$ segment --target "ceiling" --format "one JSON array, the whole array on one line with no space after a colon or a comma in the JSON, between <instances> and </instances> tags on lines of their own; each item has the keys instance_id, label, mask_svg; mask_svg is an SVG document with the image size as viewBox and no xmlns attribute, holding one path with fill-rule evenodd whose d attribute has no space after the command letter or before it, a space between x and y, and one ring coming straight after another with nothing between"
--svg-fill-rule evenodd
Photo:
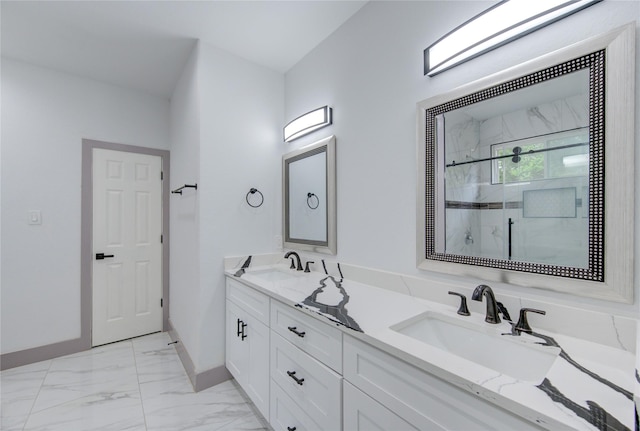
<instances>
[{"instance_id":1,"label":"ceiling","mask_svg":"<svg viewBox=\"0 0 640 431\"><path fill-rule=\"evenodd\" d=\"M197 39L253 62L279 72L287 71L360 9L367 1L323 0L275 1L267 0L247 1L241 0L163 1L9 1L1 0L1 56L15 59L169 98Z\"/></svg>"}]
</instances>

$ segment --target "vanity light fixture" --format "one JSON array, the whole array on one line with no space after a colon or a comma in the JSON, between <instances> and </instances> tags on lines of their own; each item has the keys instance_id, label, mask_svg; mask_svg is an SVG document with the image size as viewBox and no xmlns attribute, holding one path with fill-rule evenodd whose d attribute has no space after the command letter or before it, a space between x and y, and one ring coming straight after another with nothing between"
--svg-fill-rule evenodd
<instances>
[{"instance_id":1,"label":"vanity light fixture","mask_svg":"<svg viewBox=\"0 0 640 431\"><path fill-rule=\"evenodd\" d=\"M332 124L332 107L324 106L309 112L289 122L284 128L284 141L289 142L328 125Z\"/></svg>"},{"instance_id":2,"label":"vanity light fixture","mask_svg":"<svg viewBox=\"0 0 640 431\"><path fill-rule=\"evenodd\" d=\"M603 0L503 0L450 32L424 50L424 75L432 76L498 47L581 10Z\"/></svg>"}]
</instances>

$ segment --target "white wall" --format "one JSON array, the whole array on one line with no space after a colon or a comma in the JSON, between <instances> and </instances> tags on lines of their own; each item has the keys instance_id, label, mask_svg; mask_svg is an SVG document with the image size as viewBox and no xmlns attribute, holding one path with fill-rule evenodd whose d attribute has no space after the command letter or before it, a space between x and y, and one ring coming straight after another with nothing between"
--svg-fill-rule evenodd
<instances>
[{"instance_id":1,"label":"white wall","mask_svg":"<svg viewBox=\"0 0 640 431\"><path fill-rule=\"evenodd\" d=\"M225 286L223 271L223 257L271 252L275 248L273 238L281 232L280 173L284 100L284 75L254 64L201 42L197 49L197 59L186 68L172 99L172 184L198 181L198 192L185 192L185 197L172 199L171 294L171 319L191 357L198 372L224 365ZM264 194L264 205L255 209L248 206L244 197L253 186ZM188 118L199 117L197 122L187 123ZM188 232L189 240L181 238L182 232ZM198 136L193 135L194 128L198 129ZM194 238L192 227L198 233Z\"/></svg>"},{"instance_id":2,"label":"white wall","mask_svg":"<svg viewBox=\"0 0 640 431\"><path fill-rule=\"evenodd\" d=\"M2 265L1 283L2 305L2 354L80 337L81 139L86 138L163 149L169 149L169 101L160 98L3 58L1 79L2 91L1 229ZM41 210L42 226L27 226L27 210Z\"/></svg>"},{"instance_id":3,"label":"white wall","mask_svg":"<svg viewBox=\"0 0 640 431\"><path fill-rule=\"evenodd\" d=\"M370 2L340 28L288 72L285 77L286 120L291 119L316 107L328 104L334 108L334 125L297 141L285 150L291 150L334 133L337 139L338 193L338 259L347 263L429 278L442 277L417 270L415 265L416 221L415 214L416 196L416 102L597 34L603 33L640 17L640 2L608 0L597 4L559 22L434 77L423 77L422 51L445 33L496 2L470 1ZM498 290L507 288L525 295L535 295L592 307L612 308L616 311L637 312L637 298L635 306L610 304L549 292L498 286ZM636 210L636 256L640 256L640 211ZM640 150L636 154L636 185L640 176ZM640 277L640 260L636 258L635 268L636 278ZM640 208L640 190L636 190L636 209ZM466 285L478 280L458 280ZM640 297L637 280L635 298ZM640 89L640 79L635 86Z\"/></svg>"},{"instance_id":4,"label":"white wall","mask_svg":"<svg viewBox=\"0 0 640 431\"><path fill-rule=\"evenodd\" d=\"M280 172L282 144L281 130L284 116L284 76L205 44L200 44L200 64L199 73L201 108L200 178L199 193L201 216L200 235L201 317L199 331L201 347L195 368L203 370L224 364L225 289L223 258L227 256L266 253L274 250L274 237L281 232ZM251 208L244 200L251 187L261 190L265 200L260 208Z\"/></svg>"},{"instance_id":5,"label":"white wall","mask_svg":"<svg viewBox=\"0 0 640 431\"><path fill-rule=\"evenodd\" d=\"M200 278L200 265L198 254L200 232L199 227L199 201L200 191L185 189L183 195L172 194L170 198L170 230L171 234L170 251L170 321L178 332L184 346L193 358L198 345L198 335L195 330L198 326L198 313ZM185 184L199 184L200 132L200 109L197 78L198 58L197 45L193 50L172 95L171 102L171 170L170 189L175 189Z\"/></svg>"}]
</instances>

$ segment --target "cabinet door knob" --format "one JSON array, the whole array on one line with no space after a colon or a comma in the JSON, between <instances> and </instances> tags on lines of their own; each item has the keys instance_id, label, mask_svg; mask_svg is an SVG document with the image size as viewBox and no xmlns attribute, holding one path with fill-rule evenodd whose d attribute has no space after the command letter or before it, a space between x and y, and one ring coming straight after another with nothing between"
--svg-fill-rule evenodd
<instances>
[{"instance_id":1,"label":"cabinet door knob","mask_svg":"<svg viewBox=\"0 0 640 431\"><path fill-rule=\"evenodd\" d=\"M292 332L302 338L305 336L306 332L302 331L303 332L297 331L297 327L290 327L292 326L288 327L288 330Z\"/></svg>"},{"instance_id":2,"label":"cabinet door knob","mask_svg":"<svg viewBox=\"0 0 640 431\"><path fill-rule=\"evenodd\" d=\"M295 376L296 372L294 371L287 371L287 374L299 385L303 385L303 383L305 379L303 378L298 378Z\"/></svg>"},{"instance_id":3,"label":"cabinet door knob","mask_svg":"<svg viewBox=\"0 0 640 431\"><path fill-rule=\"evenodd\" d=\"M295 427L287 427L287 430L290 431L296 431L297 428Z\"/></svg>"}]
</instances>

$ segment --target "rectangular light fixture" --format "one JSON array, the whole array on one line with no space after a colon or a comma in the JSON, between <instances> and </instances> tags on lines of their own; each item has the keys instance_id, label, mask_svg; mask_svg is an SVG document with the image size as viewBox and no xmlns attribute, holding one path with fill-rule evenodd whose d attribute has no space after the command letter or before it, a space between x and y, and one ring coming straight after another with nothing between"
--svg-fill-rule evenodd
<instances>
[{"instance_id":1,"label":"rectangular light fixture","mask_svg":"<svg viewBox=\"0 0 640 431\"><path fill-rule=\"evenodd\" d=\"M588 166L589 158L588 154L576 154L578 155L564 156L562 159L563 166L568 167L573 167Z\"/></svg>"},{"instance_id":2,"label":"rectangular light fixture","mask_svg":"<svg viewBox=\"0 0 640 431\"><path fill-rule=\"evenodd\" d=\"M444 36L424 50L424 75L432 76L498 47L585 8L601 1L595 0L504 0L471 19Z\"/></svg>"},{"instance_id":3,"label":"rectangular light fixture","mask_svg":"<svg viewBox=\"0 0 640 431\"><path fill-rule=\"evenodd\" d=\"M289 142L294 140L314 131L332 124L332 108L325 106L309 112L289 122L284 128L284 141Z\"/></svg>"}]
</instances>

